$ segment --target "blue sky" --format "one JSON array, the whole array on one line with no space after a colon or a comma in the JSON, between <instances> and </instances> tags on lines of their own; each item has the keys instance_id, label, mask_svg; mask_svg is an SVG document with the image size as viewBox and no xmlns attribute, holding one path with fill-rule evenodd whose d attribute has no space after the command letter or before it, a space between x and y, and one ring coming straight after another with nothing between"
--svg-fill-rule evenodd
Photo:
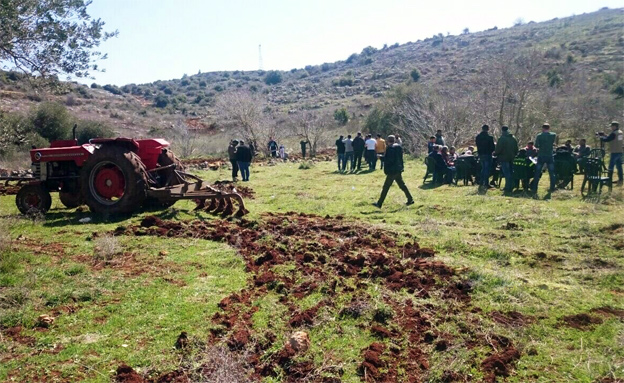
<instances>
[{"instance_id":1,"label":"blue sky","mask_svg":"<svg viewBox=\"0 0 624 383\"><path fill-rule=\"evenodd\" d=\"M521 17L525 22L542 21L595 11L603 7L616 8L624 6L624 0L530 0L518 1L476 0L470 1L442 0L429 2L400 0L263 0L95 0L89 8L90 15L105 21L107 30L119 30L119 36L102 44L100 49L108 54L108 59L99 63L107 72L94 74L95 80L81 79L82 83L115 84L142 83L177 78L202 72L226 70L255 70L259 68L258 46L262 45L263 70L286 70L341 60L369 45L380 48L385 44L403 43L420 40L439 33L457 35L466 27L473 32L495 27L510 27Z\"/></svg>"}]
</instances>

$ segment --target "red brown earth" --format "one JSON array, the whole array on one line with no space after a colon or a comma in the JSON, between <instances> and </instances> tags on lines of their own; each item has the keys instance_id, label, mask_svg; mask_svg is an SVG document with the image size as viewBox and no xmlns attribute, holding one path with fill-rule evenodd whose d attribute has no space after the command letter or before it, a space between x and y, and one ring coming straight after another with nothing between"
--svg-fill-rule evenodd
<instances>
[{"instance_id":1,"label":"red brown earth","mask_svg":"<svg viewBox=\"0 0 624 383\"><path fill-rule=\"evenodd\" d=\"M150 235L166 237L195 238L224 242L236 248L245 261L246 269L251 275L248 285L239 292L224 297L218 305L220 309L211 319L214 325L207 340L208 344L227 346L231 354L243 357L251 380L256 381L269 376L283 376L283 382L340 382L341 370L326 372L309 353L297 352L288 344L276 345L277 338L270 330L255 330L251 316L260 309L254 302L270 293L277 294L286 314L276 319L293 332L319 325L320 316L361 318L362 329L378 339L362 351L359 371L364 382L422 382L428 374L430 355L459 347L489 347L493 351L484 361L475 361L490 382L510 374L520 354L509 339L494 336L498 341L493 344L491 334L488 338L466 321L468 340L436 332L437 324L478 310L470 305L470 283L465 282L455 270L433 258L435 251L421 247L407 235L400 238L394 233L349 221L340 216L324 217L289 212L285 214L265 214L260 221L236 220L196 221L164 221L154 216L145 217L139 226L119 227L114 235ZM382 298L390 309L378 311L366 302L372 301L366 289L373 284L387 291ZM316 292L321 292L324 297L311 307L300 308L298 302ZM433 296L449 301L448 305L440 307L418 301ZM467 376L447 370L444 381L464 381ZM334 298L342 295L351 296L351 303L346 306L337 304ZM506 313L503 317L525 322L519 315ZM267 350L276 346L279 351L267 354ZM393 293L403 291L403 299ZM284 274L284 267L294 271Z\"/></svg>"},{"instance_id":2,"label":"red brown earth","mask_svg":"<svg viewBox=\"0 0 624 383\"><path fill-rule=\"evenodd\" d=\"M0 196L12 195L16 195L19 190L21 187L20 186L0 184Z\"/></svg>"}]
</instances>

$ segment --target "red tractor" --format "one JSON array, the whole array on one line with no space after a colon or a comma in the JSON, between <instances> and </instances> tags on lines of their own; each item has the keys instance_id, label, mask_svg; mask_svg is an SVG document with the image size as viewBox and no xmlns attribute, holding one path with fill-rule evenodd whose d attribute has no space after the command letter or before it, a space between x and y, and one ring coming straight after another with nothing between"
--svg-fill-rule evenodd
<instances>
[{"instance_id":1,"label":"red tractor","mask_svg":"<svg viewBox=\"0 0 624 383\"><path fill-rule=\"evenodd\" d=\"M21 213L26 214L35 210L45 214L51 206L51 192L58 191L61 202L68 208L73 208L86 203L92 212L108 215L134 212L144 206L154 206L167 207L182 199L192 199L197 201L200 207L204 206L207 199L212 201L210 209L227 214L233 214L232 198L238 202L238 216L247 214L242 197L236 193L222 192L211 187L200 179L190 174L184 173L181 163L172 152L168 150L169 144L165 139L151 139L137 140L126 138L103 139L99 138L90 140L89 144L77 145L74 126L74 139L56 141L52 142L50 148L35 148L30 151L33 178L12 179L27 183L17 192L16 203Z\"/></svg>"}]
</instances>

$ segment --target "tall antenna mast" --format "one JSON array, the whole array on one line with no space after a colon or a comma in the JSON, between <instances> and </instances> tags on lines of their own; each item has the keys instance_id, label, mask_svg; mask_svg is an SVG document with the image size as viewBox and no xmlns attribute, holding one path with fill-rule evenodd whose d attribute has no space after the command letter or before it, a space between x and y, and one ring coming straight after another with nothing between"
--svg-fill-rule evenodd
<instances>
[{"instance_id":1,"label":"tall antenna mast","mask_svg":"<svg viewBox=\"0 0 624 383\"><path fill-rule=\"evenodd\" d=\"M259 51L259 70L263 70L263 64L262 57L261 46L260 44L258 49Z\"/></svg>"}]
</instances>

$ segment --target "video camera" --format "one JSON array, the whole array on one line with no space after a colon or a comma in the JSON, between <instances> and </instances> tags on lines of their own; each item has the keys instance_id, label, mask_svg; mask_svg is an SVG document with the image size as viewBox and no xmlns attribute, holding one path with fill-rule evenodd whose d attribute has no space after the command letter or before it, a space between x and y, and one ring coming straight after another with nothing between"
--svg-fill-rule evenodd
<instances>
[{"instance_id":1,"label":"video camera","mask_svg":"<svg viewBox=\"0 0 624 383\"><path fill-rule=\"evenodd\" d=\"M596 131L595 136L600 137L604 136L606 134L603 132L597 132Z\"/></svg>"}]
</instances>

